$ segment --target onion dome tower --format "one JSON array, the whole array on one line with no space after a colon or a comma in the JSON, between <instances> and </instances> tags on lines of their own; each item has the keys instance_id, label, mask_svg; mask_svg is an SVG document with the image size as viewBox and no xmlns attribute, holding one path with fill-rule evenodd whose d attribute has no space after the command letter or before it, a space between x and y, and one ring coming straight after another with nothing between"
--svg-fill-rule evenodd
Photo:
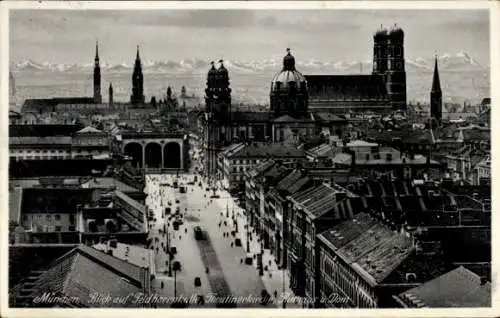
<instances>
[{"instance_id":1,"label":"onion dome tower","mask_svg":"<svg viewBox=\"0 0 500 318\"><path fill-rule=\"evenodd\" d=\"M216 77L217 71L215 67L215 64L212 60L211 64L211 67L208 72L207 77L207 82L206 84L207 86L205 90L205 98L206 112L211 112L212 102L214 98L216 86Z\"/></svg>"},{"instance_id":2,"label":"onion dome tower","mask_svg":"<svg viewBox=\"0 0 500 318\"><path fill-rule=\"evenodd\" d=\"M374 45L373 68L373 73L382 75L386 73L388 66L387 46L388 38L388 32L381 24L380 29L378 29L373 36L374 40Z\"/></svg>"},{"instance_id":3,"label":"onion dome tower","mask_svg":"<svg viewBox=\"0 0 500 318\"><path fill-rule=\"evenodd\" d=\"M387 46L388 50L388 66L387 81L386 83L388 92L392 107L395 110L400 109L405 110L407 101L406 92L406 74L405 69L404 46L404 31L395 24L388 33L388 42Z\"/></svg>"},{"instance_id":4,"label":"onion dome tower","mask_svg":"<svg viewBox=\"0 0 500 318\"><path fill-rule=\"evenodd\" d=\"M307 83L305 78L295 67L295 58L292 56L289 48L287 48L287 53L283 60L283 67L281 71L275 75L271 83L270 96L270 106L276 118L284 114L288 114L292 116L302 116L306 114L308 109L308 98Z\"/></svg>"},{"instance_id":5,"label":"onion dome tower","mask_svg":"<svg viewBox=\"0 0 500 318\"><path fill-rule=\"evenodd\" d=\"M231 100L231 91L228 70L224 67L223 60L219 60L220 65L216 72L215 76L217 92L216 90L216 102L218 106L219 115L222 121L228 121L230 116Z\"/></svg>"}]
</instances>

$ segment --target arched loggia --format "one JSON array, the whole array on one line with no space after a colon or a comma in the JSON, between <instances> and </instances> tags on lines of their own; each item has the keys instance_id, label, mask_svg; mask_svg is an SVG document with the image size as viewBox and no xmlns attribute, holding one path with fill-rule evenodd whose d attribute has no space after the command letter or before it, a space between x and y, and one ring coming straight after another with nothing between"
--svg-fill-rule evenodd
<instances>
[{"instance_id":1,"label":"arched loggia","mask_svg":"<svg viewBox=\"0 0 500 318\"><path fill-rule=\"evenodd\" d=\"M176 142L168 142L164 147L163 155L164 157L164 167L167 168L177 168L175 169L181 168L181 149L180 145Z\"/></svg>"},{"instance_id":2,"label":"arched loggia","mask_svg":"<svg viewBox=\"0 0 500 318\"><path fill-rule=\"evenodd\" d=\"M162 159L162 152L160 144L159 144L155 142L151 142L146 145L145 150L145 160L147 167L154 168L159 168L161 167Z\"/></svg>"},{"instance_id":3,"label":"arched loggia","mask_svg":"<svg viewBox=\"0 0 500 318\"><path fill-rule=\"evenodd\" d=\"M135 167L142 168L143 164L142 157L143 159L142 152L143 150L141 145L140 144L135 142L131 142L131 143L126 144L124 148L124 153L126 156L130 156L132 159L132 165Z\"/></svg>"}]
</instances>

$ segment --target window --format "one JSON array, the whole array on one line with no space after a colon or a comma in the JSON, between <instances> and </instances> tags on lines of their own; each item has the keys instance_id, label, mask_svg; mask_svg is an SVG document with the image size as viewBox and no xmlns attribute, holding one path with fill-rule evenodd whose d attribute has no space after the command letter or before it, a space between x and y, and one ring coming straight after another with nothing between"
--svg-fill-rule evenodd
<instances>
[{"instance_id":1,"label":"window","mask_svg":"<svg viewBox=\"0 0 500 318\"><path fill-rule=\"evenodd\" d=\"M57 232L61 232L62 231L62 227L60 226L55 226L55 231Z\"/></svg>"},{"instance_id":2,"label":"window","mask_svg":"<svg viewBox=\"0 0 500 318\"><path fill-rule=\"evenodd\" d=\"M55 218L56 221L60 221L61 219L61 215L57 214L56 213Z\"/></svg>"},{"instance_id":3,"label":"window","mask_svg":"<svg viewBox=\"0 0 500 318\"><path fill-rule=\"evenodd\" d=\"M47 213L46 218L47 221L51 221L52 219L52 215L48 214Z\"/></svg>"},{"instance_id":4,"label":"window","mask_svg":"<svg viewBox=\"0 0 500 318\"><path fill-rule=\"evenodd\" d=\"M68 229L68 231L75 231L75 226L69 226Z\"/></svg>"}]
</instances>

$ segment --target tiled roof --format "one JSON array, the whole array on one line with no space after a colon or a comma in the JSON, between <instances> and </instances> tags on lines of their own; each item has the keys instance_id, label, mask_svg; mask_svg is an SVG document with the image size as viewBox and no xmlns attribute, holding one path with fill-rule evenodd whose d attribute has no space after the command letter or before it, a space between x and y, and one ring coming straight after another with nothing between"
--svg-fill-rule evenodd
<instances>
[{"instance_id":1,"label":"tiled roof","mask_svg":"<svg viewBox=\"0 0 500 318\"><path fill-rule=\"evenodd\" d=\"M366 136L375 140L376 142L389 143L393 142L393 139L400 138L402 142L407 143L430 144L432 141L431 135L429 131L425 130L409 128L403 128L401 129L394 129L390 131L384 130L379 131L378 129L365 129L364 132Z\"/></svg>"},{"instance_id":2,"label":"tiled roof","mask_svg":"<svg viewBox=\"0 0 500 318\"><path fill-rule=\"evenodd\" d=\"M290 194L294 193L297 191L309 181L309 178L303 176L302 172L299 170L294 170L286 176L281 180L279 182L276 186L276 190L280 191L281 192L286 192Z\"/></svg>"},{"instance_id":3,"label":"tiled roof","mask_svg":"<svg viewBox=\"0 0 500 318\"><path fill-rule=\"evenodd\" d=\"M394 232L382 224L377 223L357 238L343 247L340 252L353 263L356 263L377 282L381 282L386 277L412 252L411 240L402 233Z\"/></svg>"},{"instance_id":4,"label":"tiled roof","mask_svg":"<svg viewBox=\"0 0 500 318\"><path fill-rule=\"evenodd\" d=\"M338 153L332 158L332 162L335 164L350 164L352 161L352 157L350 154L344 153Z\"/></svg>"},{"instance_id":5,"label":"tiled roof","mask_svg":"<svg viewBox=\"0 0 500 318\"><path fill-rule=\"evenodd\" d=\"M421 285L398 295L397 298L409 307L431 307L435 308L444 307L450 308L457 307L491 307L491 284L488 282L481 284L481 279L478 275L461 266L453 270Z\"/></svg>"},{"instance_id":6,"label":"tiled roof","mask_svg":"<svg viewBox=\"0 0 500 318\"><path fill-rule=\"evenodd\" d=\"M377 147L378 145L377 143L373 143L362 140L354 140L352 141L351 141L345 146L350 147Z\"/></svg>"},{"instance_id":7,"label":"tiled roof","mask_svg":"<svg viewBox=\"0 0 500 318\"><path fill-rule=\"evenodd\" d=\"M72 143L72 137L68 136L57 136L52 137L9 137L9 145L65 145L70 146Z\"/></svg>"},{"instance_id":8,"label":"tiled roof","mask_svg":"<svg viewBox=\"0 0 500 318\"><path fill-rule=\"evenodd\" d=\"M336 225L320 234L320 238L322 241L332 245L336 249L340 249L351 241L355 239L375 224L377 220L373 218L367 213L362 212L357 214L355 218L348 220Z\"/></svg>"},{"instance_id":9,"label":"tiled roof","mask_svg":"<svg viewBox=\"0 0 500 318\"><path fill-rule=\"evenodd\" d=\"M244 143L234 143L236 144L232 144L226 148L222 151L222 156L231 156L235 153L244 148L245 148L246 144Z\"/></svg>"},{"instance_id":10,"label":"tiled roof","mask_svg":"<svg viewBox=\"0 0 500 318\"><path fill-rule=\"evenodd\" d=\"M335 114L323 112L316 112L318 113L314 113L314 117L318 120L324 122L337 122L347 123L347 121L346 119Z\"/></svg>"},{"instance_id":11,"label":"tiled roof","mask_svg":"<svg viewBox=\"0 0 500 318\"><path fill-rule=\"evenodd\" d=\"M332 156L334 153L333 148L330 144L326 143L323 143L313 148L308 150L309 151L307 152L316 157L323 157Z\"/></svg>"},{"instance_id":12,"label":"tiled roof","mask_svg":"<svg viewBox=\"0 0 500 318\"><path fill-rule=\"evenodd\" d=\"M248 173L250 177L254 178L258 176L266 171L275 165L275 161L271 159L270 160L266 160L252 167L253 168L249 170Z\"/></svg>"},{"instance_id":13,"label":"tiled roof","mask_svg":"<svg viewBox=\"0 0 500 318\"><path fill-rule=\"evenodd\" d=\"M146 207L130 197L121 191L118 190L114 192L116 196L124 201L133 207L137 210L143 212L141 213L145 213L146 209ZM142 222L145 220L140 220L138 221Z\"/></svg>"},{"instance_id":14,"label":"tiled roof","mask_svg":"<svg viewBox=\"0 0 500 318\"><path fill-rule=\"evenodd\" d=\"M114 178L92 178L86 182L81 185L81 187L86 188L104 188L108 189L113 187L122 192L127 193L134 192L138 192L139 190L128 185Z\"/></svg>"},{"instance_id":15,"label":"tiled roof","mask_svg":"<svg viewBox=\"0 0 500 318\"><path fill-rule=\"evenodd\" d=\"M304 151L290 145L284 144L271 143L259 142L253 142L250 144L246 145L233 153L228 157L235 158L300 158L305 156Z\"/></svg>"},{"instance_id":16,"label":"tiled roof","mask_svg":"<svg viewBox=\"0 0 500 318\"><path fill-rule=\"evenodd\" d=\"M314 186L303 191L297 193L291 196L292 200L304 208L304 209L311 217L315 218L319 217L332 210L336 202L336 194L339 192L324 184L318 186Z\"/></svg>"},{"instance_id":17,"label":"tiled roof","mask_svg":"<svg viewBox=\"0 0 500 318\"><path fill-rule=\"evenodd\" d=\"M78 131L76 132L80 134L83 133L103 133L102 131L90 126L88 126Z\"/></svg>"},{"instance_id":18,"label":"tiled roof","mask_svg":"<svg viewBox=\"0 0 500 318\"><path fill-rule=\"evenodd\" d=\"M312 119L304 117L293 117L287 114L286 114L272 120L275 123L285 123L304 122L312 122Z\"/></svg>"},{"instance_id":19,"label":"tiled roof","mask_svg":"<svg viewBox=\"0 0 500 318\"><path fill-rule=\"evenodd\" d=\"M100 243L93 246L94 249L101 251L105 253L108 249L112 250L113 256L114 257L135 265L139 267L146 268L150 266L150 253L152 253L152 250L139 246L120 243L118 241L116 248L110 247L107 242L105 243Z\"/></svg>"},{"instance_id":20,"label":"tiled roof","mask_svg":"<svg viewBox=\"0 0 500 318\"><path fill-rule=\"evenodd\" d=\"M46 292L58 293L69 298L77 298L80 306L91 307L138 307L130 302L123 304L114 304L110 302L102 304L95 304L91 302L91 295L96 292L102 295L108 295L112 297L126 296L132 293L143 293L149 291L149 270L132 264L84 245L80 245L51 263L47 270L42 273L35 282L33 287L28 287L34 290L28 295L31 299Z\"/></svg>"},{"instance_id":21,"label":"tiled roof","mask_svg":"<svg viewBox=\"0 0 500 318\"><path fill-rule=\"evenodd\" d=\"M410 255L413 250L410 239L403 234L391 230L386 226L375 221L365 213L360 213L352 220L347 220L327 231L322 233L323 241L327 241L337 249L337 253L343 257L346 262L352 266L356 270L364 275L374 283L380 283L404 260Z\"/></svg>"},{"instance_id":22,"label":"tiled roof","mask_svg":"<svg viewBox=\"0 0 500 318\"><path fill-rule=\"evenodd\" d=\"M269 112L250 112L238 111L235 111L231 112L231 121L236 122L266 122L270 119L272 114Z\"/></svg>"}]
</instances>

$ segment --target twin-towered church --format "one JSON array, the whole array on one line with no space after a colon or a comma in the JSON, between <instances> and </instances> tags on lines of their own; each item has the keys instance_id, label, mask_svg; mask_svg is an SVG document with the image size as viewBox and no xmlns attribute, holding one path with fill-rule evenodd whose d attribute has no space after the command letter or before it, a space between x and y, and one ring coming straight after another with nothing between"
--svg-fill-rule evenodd
<instances>
[{"instance_id":1,"label":"twin-towered church","mask_svg":"<svg viewBox=\"0 0 500 318\"><path fill-rule=\"evenodd\" d=\"M373 68L372 74L360 75L304 75L297 70L295 60L289 49L283 60L283 67L274 77L270 84L269 110L265 112L257 111L251 112L232 111L231 102L231 93L228 70L224 66L222 60L217 70L213 62L207 76L207 87L205 91L206 114L211 114L211 122L217 122L218 138L223 144L236 138L245 139L282 141L291 135L313 134L327 126L335 129L346 122L344 118L334 115L366 111L387 112L406 109L406 77L404 51L404 31L395 25L389 30L381 28L374 33ZM93 97L81 97L38 99L25 100L24 110L55 111L61 106L70 105L75 107L90 108L94 105L103 105L101 90L101 74L99 52L97 44L94 62ZM132 76L132 90L130 98L131 107L146 107L144 92L144 78L139 50L138 46ZM431 108L432 117L440 121L441 105L441 96L437 63L432 87ZM113 106L113 88L110 83L108 105Z\"/></svg>"}]
</instances>

